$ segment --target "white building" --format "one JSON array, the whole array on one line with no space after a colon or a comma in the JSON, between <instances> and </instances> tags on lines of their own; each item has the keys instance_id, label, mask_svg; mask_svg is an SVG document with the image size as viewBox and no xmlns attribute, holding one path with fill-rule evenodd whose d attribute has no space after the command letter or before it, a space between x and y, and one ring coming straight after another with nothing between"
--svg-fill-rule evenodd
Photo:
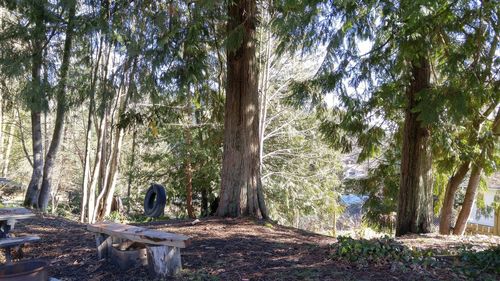
<instances>
[{"instance_id":1,"label":"white building","mask_svg":"<svg viewBox=\"0 0 500 281\"><path fill-rule=\"evenodd\" d=\"M490 207L490 212L486 213L477 208L477 204L474 204L468 222L472 224L476 224L490 227L494 227L495 219L495 211L493 208L495 201L496 205L500 204L500 173L496 173L488 179L488 190L484 192L484 202L486 207Z\"/></svg>"}]
</instances>

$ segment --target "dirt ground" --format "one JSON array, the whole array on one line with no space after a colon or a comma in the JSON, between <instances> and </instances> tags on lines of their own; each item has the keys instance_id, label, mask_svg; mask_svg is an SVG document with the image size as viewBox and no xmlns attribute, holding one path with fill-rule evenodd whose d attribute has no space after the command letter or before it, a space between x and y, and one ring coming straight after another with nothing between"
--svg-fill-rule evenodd
<instances>
[{"instance_id":1,"label":"dirt ground","mask_svg":"<svg viewBox=\"0 0 500 281\"><path fill-rule=\"evenodd\" d=\"M191 236L191 244L186 248L181 250L183 266L182 274L170 280L333 280L457 280L465 278L453 271L451 266L428 270L405 271L387 266L371 266L361 269L353 265L334 261L330 258L331 244L336 242L334 238L310 233L291 228L242 219L224 219L208 218L193 226L189 221L173 220L141 224L150 228ZM146 267L131 268L127 270L122 270L106 261L97 259L94 236L86 230L85 225L62 218L38 215L37 218L19 221L14 231L19 235L37 235L41 237L40 243L25 246L25 258L40 258L50 262L50 276L63 280L156 280L148 274ZM474 237L463 240L436 235L420 236L405 237L399 241L411 247L428 248L440 247L445 248L459 247L464 242L476 248L500 244L500 238L482 237Z\"/></svg>"}]
</instances>

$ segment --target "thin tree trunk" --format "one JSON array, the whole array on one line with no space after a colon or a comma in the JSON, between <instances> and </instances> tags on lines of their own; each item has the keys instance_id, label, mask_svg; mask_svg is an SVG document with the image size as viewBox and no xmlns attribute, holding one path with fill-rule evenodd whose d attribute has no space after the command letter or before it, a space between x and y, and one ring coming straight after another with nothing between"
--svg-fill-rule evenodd
<instances>
[{"instance_id":1,"label":"thin tree trunk","mask_svg":"<svg viewBox=\"0 0 500 281\"><path fill-rule=\"evenodd\" d=\"M96 151L95 163L92 175L92 179L90 185L89 191L88 206L88 223L94 223L95 221L94 216L95 212L95 208L97 208L96 199L96 191L98 182L100 177L101 165L102 161L101 160L103 151L102 147L105 140L104 137L105 116L103 115L101 118L98 134L99 137L97 146Z\"/></svg>"},{"instance_id":2,"label":"thin tree trunk","mask_svg":"<svg viewBox=\"0 0 500 281\"><path fill-rule=\"evenodd\" d=\"M457 170L452 176L449 180L447 186L442 208L441 209L439 230L440 234L446 235L450 234L452 214L454 200L455 194L466 175L469 170L470 162L466 161L467 162L462 163Z\"/></svg>"},{"instance_id":3,"label":"thin tree trunk","mask_svg":"<svg viewBox=\"0 0 500 281\"><path fill-rule=\"evenodd\" d=\"M112 203L117 180L119 172L118 171L121 154L122 144L125 131L123 126L115 126L114 145L112 146L110 160L109 174L110 182L109 178L105 185L106 189L104 200L104 210L103 217L108 216L111 212ZM122 116L125 112L131 96L133 87L132 86L134 82L133 81L137 66L137 60L135 57L133 60L133 65L129 74L128 81L127 89L124 98L117 101L118 107L118 111L115 119L118 121ZM123 71L126 72L127 68Z\"/></svg>"},{"instance_id":4,"label":"thin tree trunk","mask_svg":"<svg viewBox=\"0 0 500 281\"><path fill-rule=\"evenodd\" d=\"M467 221L470 215L476 196L479 185L481 175L483 168L481 165L485 159L487 153L486 150L486 146L483 145L480 157L477 162L473 164L470 177L466 191L463 204L456 222L453 234L458 235L463 235L466 228ZM498 110L492 126L492 133L496 141L500 135L500 110Z\"/></svg>"},{"instance_id":5,"label":"thin tree trunk","mask_svg":"<svg viewBox=\"0 0 500 281\"><path fill-rule=\"evenodd\" d=\"M127 213L130 213L131 203L131 189L133 178L133 174L131 171L134 171L135 165L136 142L137 134L137 130L134 126L134 129L132 139L132 145L131 160L129 169L131 170L128 175L127 192L127 199L128 197L127 204Z\"/></svg>"},{"instance_id":6,"label":"thin tree trunk","mask_svg":"<svg viewBox=\"0 0 500 281\"><path fill-rule=\"evenodd\" d=\"M120 158L123 139L124 131L123 127L118 130L114 147L113 145L112 154L111 165L109 173L110 180L108 184L106 185L106 189L104 201L104 212L102 217L106 217L111 213L111 209L116 183L118 176L118 166Z\"/></svg>"},{"instance_id":7,"label":"thin tree trunk","mask_svg":"<svg viewBox=\"0 0 500 281\"><path fill-rule=\"evenodd\" d=\"M186 88L187 92L186 105L186 118L184 126L184 134L186 150L186 154L184 160L185 169L186 191L186 203L188 215L189 218L195 218L194 210L192 202L193 190L192 185L192 181L193 175L191 158L192 142L192 136L190 127L192 124L192 103L191 105L192 94L189 85Z\"/></svg>"},{"instance_id":8,"label":"thin tree trunk","mask_svg":"<svg viewBox=\"0 0 500 281\"><path fill-rule=\"evenodd\" d=\"M0 165L4 164L4 157L5 153L4 148L4 131L5 127L4 116L4 108L3 95L0 91ZM4 168L0 166L2 169Z\"/></svg>"},{"instance_id":9,"label":"thin tree trunk","mask_svg":"<svg viewBox=\"0 0 500 281\"><path fill-rule=\"evenodd\" d=\"M16 108L17 116L19 124L19 131L21 143L25 157L28 162L32 168L34 167L33 162L33 161L31 158L29 152L28 154L28 149L26 145L24 132L23 127L22 118L18 108Z\"/></svg>"},{"instance_id":10,"label":"thin tree trunk","mask_svg":"<svg viewBox=\"0 0 500 281\"><path fill-rule=\"evenodd\" d=\"M264 150L264 139L266 127L267 111L267 104L269 84L269 75L271 64L271 54L272 36L268 26L270 23L270 17L268 9L262 12L264 13L265 27L266 28L263 32L263 37L265 34L265 40L261 40L264 47L264 55L262 59L261 57L262 63L261 64L264 71L261 75L261 82L259 86L260 102L260 113L259 134L259 138L260 146L259 153L260 171L262 175L263 162Z\"/></svg>"},{"instance_id":11,"label":"thin tree trunk","mask_svg":"<svg viewBox=\"0 0 500 281\"><path fill-rule=\"evenodd\" d=\"M10 158L12 150L13 141L15 132L15 127L16 127L15 123L14 123L17 118L17 111L14 111L13 114L12 122L11 122L8 140L5 154L4 163L3 169L2 172L3 177L7 177L8 175Z\"/></svg>"},{"instance_id":12,"label":"thin tree trunk","mask_svg":"<svg viewBox=\"0 0 500 281\"><path fill-rule=\"evenodd\" d=\"M480 180L482 169L483 168L477 165L475 163L472 168L471 173L463 203L462 208L457 219L453 232L453 234L458 235L463 235L466 227L466 224L473 206L477 192Z\"/></svg>"},{"instance_id":13,"label":"thin tree trunk","mask_svg":"<svg viewBox=\"0 0 500 281\"><path fill-rule=\"evenodd\" d=\"M412 111L417 104L420 92L430 88L430 66L427 58L422 57L417 61L412 62L412 80L407 91L407 105L405 117L401 167L401 178L398 205L398 212L396 230L396 236L400 236L408 233L427 233L431 231L432 211L432 158L430 146L430 131L422 125L418 118L418 113Z\"/></svg>"},{"instance_id":14,"label":"thin tree trunk","mask_svg":"<svg viewBox=\"0 0 500 281\"><path fill-rule=\"evenodd\" d=\"M62 176L64 172L65 163L67 159L63 156L60 160L59 167L58 171L56 184L53 186L57 187L55 189L51 189L51 196L52 208L51 210L52 214L56 214L56 212L58 205L58 199L57 194L58 196L60 189L61 191L61 184L63 176ZM67 132L68 128L69 127L65 126L61 145L61 152L59 152L63 155L66 150L66 146L64 143L67 138Z\"/></svg>"},{"instance_id":15,"label":"thin tree trunk","mask_svg":"<svg viewBox=\"0 0 500 281\"><path fill-rule=\"evenodd\" d=\"M31 112L32 131L33 151L33 171L30 183L29 183L27 191L25 198L24 205L27 207L35 208L38 207L38 200L43 170L43 149L41 127L41 121L40 112Z\"/></svg>"},{"instance_id":16,"label":"thin tree trunk","mask_svg":"<svg viewBox=\"0 0 500 281\"><path fill-rule=\"evenodd\" d=\"M103 40L103 36L101 36L100 41L98 48L98 52L96 60L94 69L93 69L91 86L89 103L89 107L86 130L85 152L84 167L83 176L82 195L81 210L80 221L83 222L85 221L86 212L86 208L89 207L89 181L92 175L90 173L90 166L91 156L90 143L92 139L92 122L93 116L95 112L95 95L97 83L97 77L101 59L102 54ZM88 220L91 218L87 216Z\"/></svg>"},{"instance_id":17,"label":"thin tree trunk","mask_svg":"<svg viewBox=\"0 0 500 281\"><path fill-rule=\"evenodd\" d=\"M66 103L66 94L67 76L70 62L72 41L74 24L74 19L76 11L76 2L72 1L72 5L69 9L68 22L66 33L60 77L59 87L56 98L57 98L57 103L56 116L53 135L46 157L43 172L43 177L40 195L39 198L39 208L46 211L50 197L53 172L53 169L57 158L57 154L63 137L65 116L67 104Z\"/></svg>"},{"instance_id":18,"label":"thin tree trunk","mask_svg":"<svg viewBox=\"0 0 500 281\"><path fill-rule=\"evenodd\" d=\"M189 218L195 218L194 210L192 202L193 191L192 188L192 180L193 176L192 171L191 154L192 140L189 125L185 128L184 133L186 144L185 167L186 189L186 200L188 215Z\"/></svg>"},{"instance_id":19,"label":"thin tree trunk","mask_svg":"<svg viewBox=\"0 0 500 281\"><path fill-rule=\"evenodd\" d=\"M33 170L30 182L28 186L24 202L24 205L28 207L37 207L43 169L43 141L41 127L41 110L43 98L43 92L41 80L41 71L43 60L43 49L42 47L45 40L45 27L44 16L42 12L35 13L35 26L33 44L31 83L31 90L32 92L30 100L32 137L33 159ZM34 9L44 10L45 1L39 1Z\"/></svg>"},{"instance_id":20,"label":"thin tree trunk","mask_svg":"<svg viewBox=\"0 0 500 281\"><path fill-rule=\"evenodd\" d=\"M94 92L91 92L90 102L88 115L87 122L86 134L85 145L85 155L83 176L82 195L81 209L80 220L83 223L85 220L86 213L86 209L89 203L89 180L91 176L90 173L90 144L92 137L91 135L92 131L92 117L94 109Z\"/></svg>"},{"instance_id":21,"label":"thin tree trunk","mask_svg":"<svg viewBox=\"0 0 500 281\"><path fill-rule=\"evenodd\" d=\"M439 230L440 234L448 235L450 234L450 230L454 200L455 194L470 168L470 161L466 161L461 164L453 176L449 180L446 189L445 197L443 203L441 210ZM493 103L479 116L476 119L473 124L468 141L469 145L477 144L479 132L481 131L481 127L484 122L487 118L495 109L497 105L496 103Z\"/></svg>"},{"instance_id":22,"label":"thin tree trunk","mask_svg":"<svg viewBox=\"0 0 500 281\"><path fill-rule=\"evenodd\" d=\"M102 167L104 162L105 154L106 129L107 119L107 102L103 100L100 106L100 112L101 118L99 124L96 130L98 136L98 140L96 150L96 154L94 167L92 175L92 179L90 185L89 192L88 215L88 219L89 223L95 223L95 216L99 204L99 200L96 200L96 192L98 186L100 183L102 188L102 185L101 179L104 172ZM105 93L107 90L107 81L109 60L111 55L112 43L107 44L107 50L106 59L103 65L103 71L101 79L102 87L102 93Z\"/></svg>"},{"instance_id":23,"label":"thin tree trunk","mask_svg":"<svg viewBox=\"0 0 500 281\"><path fill-rule=\"evenodd\" d=\"M267 218L267 212L263 196L259 160L259 117L258 70L256 65L255 32L257 23L256 12L256 2L252 0L240 0L235 3L229 2L228 7L229 20L228 25L228 32L232 32L240 26L243 27L243 36L241 44L236 48L228 50L227 59L227 83L224 130L224 145L221 184L221 195L217 215L234 217L243 216L252 216L260 218Z\"/></svg>"}]
</instances>

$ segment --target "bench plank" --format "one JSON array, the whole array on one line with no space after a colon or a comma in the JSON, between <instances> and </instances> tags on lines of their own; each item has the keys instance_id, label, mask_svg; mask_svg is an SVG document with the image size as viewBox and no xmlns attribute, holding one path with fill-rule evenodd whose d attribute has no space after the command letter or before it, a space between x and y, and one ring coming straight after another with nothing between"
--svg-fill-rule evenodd
<instances>
[{"instance_id":1,"label":"bench plank","mask_svg":"<svg viewBox=\"0 0 500 281\"><path fill-rule=\"evenodd\" d=\"M40 240L40 237L36 236L24 236L26 237L22 237L4 238L0 239L0 248L12 247L15 246L22 245L26 243L34 242Z\"/></svg>"},{"instance_id":2,"label":"bench plank","mask_svg":"<svg viewBox=\"0 0 500 281\"><path fill-rule=\"evenodd\" d=\"M146 244L159 245L166 245L175 247L184 248L189 244L189 237L184 235L168 233L161 231L153 230L145 228L134 226L108 222L102 222L104 223L89 224L86 229L93 232L101 233L116 237Z\"/></svg>"},{"instance_id":3,"label":"bench plank","mask_svg":"<svg viewBox=\"0 0 500 281\"><path fill-rule=\"evenodd\" d=\"M29 210L24 208L0 208L0 221L5 221L13 219L22 219L29 218L37 216Z\"/></svg>"}]
</instances>

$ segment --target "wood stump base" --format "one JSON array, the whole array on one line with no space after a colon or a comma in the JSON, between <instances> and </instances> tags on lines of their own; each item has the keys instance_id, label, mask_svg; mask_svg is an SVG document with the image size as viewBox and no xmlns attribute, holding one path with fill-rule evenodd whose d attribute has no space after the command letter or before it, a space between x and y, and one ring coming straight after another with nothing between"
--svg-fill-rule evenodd
<instances>
[{"instance_id":1,"label":"wood stump base","mask_svg":"<svg viewBox=\"0 0 500 281\"><path fill-rule=\"evenodd\" d=\"M147 263L150 273L158 277L164 277L173 276L182 270L180 248L171 246L155 245L146 245L147 255ZM133 243L128 241L118 241L111 236L103 234L95 234L96 240L98 260L104 259L111 260L118 258L112 255L113 251L112 246L114 242L119 242L117 251L121 248L125 249Z\"/></svg>"},{"instance_id":2,"label":"wood stump base","mask_svg":"<svg viewBox=\"0 0 500 281\"><path fill-rule=\"evenodd\" d=\"M149 268L150 272L154 274L159 277L163 277L172 276L178 273L182 270L182 265L181 261L180 248L176 247L169 246L165 246L147 245L148 263Z\"/></svg>"}]
</instances>

